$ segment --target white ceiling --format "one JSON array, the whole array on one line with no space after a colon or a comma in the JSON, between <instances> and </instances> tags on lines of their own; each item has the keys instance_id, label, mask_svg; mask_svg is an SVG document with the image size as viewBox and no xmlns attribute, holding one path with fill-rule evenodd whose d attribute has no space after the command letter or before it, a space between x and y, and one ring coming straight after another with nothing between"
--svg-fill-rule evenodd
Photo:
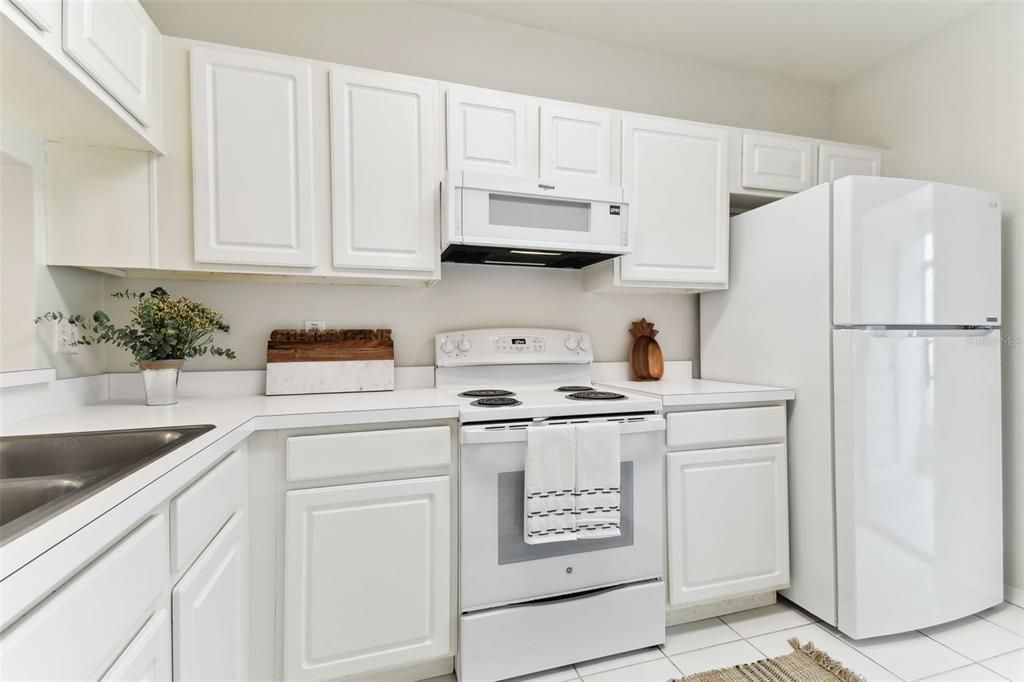
<instances>
[{"instance_id":1,"label":"white ceiling","mask_svg":"<svg viewBox=\"0 0 1024 682\"><path fill-rule=\"evenodd\" d=\"M791 1L766 0L668 1L634 0L433 0L427 4L498 20L684 58L717 63L768 74L825 84L839 84L985 3L980 0L813 0Z\"/></svg>"}]
</instances>

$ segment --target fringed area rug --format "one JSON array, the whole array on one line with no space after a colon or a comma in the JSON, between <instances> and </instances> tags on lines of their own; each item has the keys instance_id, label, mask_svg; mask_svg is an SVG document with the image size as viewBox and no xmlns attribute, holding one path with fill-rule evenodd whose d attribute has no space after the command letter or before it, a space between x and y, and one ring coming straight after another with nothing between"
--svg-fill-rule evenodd
<instances>
[{"instance_id":1,"label":"fringed area rug","mask_svg":"<svg viewBox=\"0 0 1024 682\"><path fill-rule=\"evenodd\" d=\"M844 667L842 663L832 658L826 653L816 648L811 642L801 645L798 639L794 638L787 641L795 650L790 654L746 664L685 676L671 682L866 682L862 676Z\"/></svg>"}]
</instances>

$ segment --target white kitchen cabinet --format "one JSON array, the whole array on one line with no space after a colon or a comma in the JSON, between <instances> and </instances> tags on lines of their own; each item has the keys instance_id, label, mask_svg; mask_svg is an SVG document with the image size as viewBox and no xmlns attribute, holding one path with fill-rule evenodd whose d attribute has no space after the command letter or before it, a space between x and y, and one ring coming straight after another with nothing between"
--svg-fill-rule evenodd
<instances>
[{"instance_id":1,"label":"white kitchen cabinet","mask_svg":"<svg viewBox=\"0 0 1024 682\"><path fill-rule=\"evenodd\" d=\"M789 580L786 445L781 443L672 453L667 456L667 507L669 604L674 607L689 606L787 588Z\"/></svg>"},{"instance_id":2,"label":"white kitchen cabinet","mask_svg":"<svg viewBox=\"0 0 1024 682\"><path fill-rule=\"evenodd\" d=\"M590 181L606 186L611 184L612 137L611 130L611 114L604 110L588 107L563 104L545 103L540 106L540 177L553 180Z\"/></svg>"},{"instance_id":3,"label":"white kitchen cabinet","mask_svg":"<svg viewBox=\"0 0 1024 682\"><path fill-rule=\"evenodd\" d=\"M622 122L622 184L628 206L631 253L588 269L585 281L588 290L638 287L695 290L724 288L728 281L728 226L729 214L727 129L656 117L626 115Z\"/></svg>"},{"instance_id":4,"label":"white kitchen cabinet","mask_svg":"<svg viewBox=\"0 0 1024 682\"><path fill-rule=\"evenodd\" d=\"M742 149L741 182L743 187L749 189L772 190L787 192L798 192L811 187L813 180L813 145L810 140L778 135L751 133L744 133L742 137Z\"/></svg>"},{"instance_id":5,"label":"white kitchen cabinet","mask_svg":"<svg viewBox=\"0 0 1024 682\"><path fill-rule=\"evenodd\" d=\"M304 60L256 54L238 50L194 47L191 52L191 69L195 260L204 263L289 266L311 268L316 265L315 252L314 191L311 83L311 63Z\"/></svg>"},{"instance_id":6,"label":"white kitchen cabinet","mask_svg":"<svg viewBox=\"0 0 1024 682\"><path fill-rule=\"evenodd\" d=\"M438 105L439 84L435 81L355 69L333 67L330 71L333 263L338 268L422 271L431 278L439 266L438 239L440 164L439 160L440 124Z\"/></svg>"},{"instance_id":7,"label":"white kitchen cabinet","mask_svg":"<svg viewBox=\"0 0 1024 682\"><path fill-rule=\"evenodd\" d=\"M102 682L169 682L172 678L171 645L171 631L169 614L167 608L161 608L147 622L102 678Z\"/></svg>"},{"instance_id":8,"label":"white kitchen cabinet","mask_svg":"<svg viewBox=\"0 0 1024 682\"><path fill-rule=\"evenodd\" d=\"M224 526L174 588L172 592L173 668L175 681L211 682L216 680L233 681L249 679L249 574L247 537L248 529L246 513L238 511Z\"/></svg>"},{"instance_id":9,"label":"white kitchen cabinet","mask_svg":"<svg viewBox=\"0 0 1024 682\"><path fill-rule=\"evenodd\" d=\"M284 678L295 681L321 681L429 660L451 655L451 643L450 478L435 477L295 490L285 493L284 642Z\"/></svg>"},{"instance_id":10,"label":"white kitchen cabinet","mask_svg":"<svg viewBox=\"0 0 1024 682\"><path fill-rule=\"evenodd\" d=\"M447 93L447 165L448 169L535 177L537 173L536 158L536 106L526 97L508 93L463 89L450 89Z\"/></svg>"},{"instance_id":11,"label":"white kitchen cabinet","mask_svg":"<svg viewBox=\"0 0 1024 682\"><path fill-rule=\"evenodd\" d=\"M155 604L166 591L168 579L168 527L165 515L155 515L147 519L0 635L0 680L75 680L98 679L122 653L153 612Z\"/></svg>"},{"instance_id":12,"label":"white kitchen cabinet","mask_svg":"<svg viewBox=\"0 0 1024 682\"><path fill-rule=\"evenodd\" d=\"M818 182L832 182L846 176L850 175L881 176L882 154L880 150L854 146L831 143L823 143L819 146L818 171Z\"/></svg>"},{"instance_id":13,"label":"white kitchen cabinet","mask_svg":"<svg viewBox=\"0 0 1024 682\"><path fill-rule=\"evenodd\" d=\"M88 73L102 87L144 125L149 127L154 121L160 85L160 33L138 0L64 0L63 50Z\"/></svg>"}]
</instances>

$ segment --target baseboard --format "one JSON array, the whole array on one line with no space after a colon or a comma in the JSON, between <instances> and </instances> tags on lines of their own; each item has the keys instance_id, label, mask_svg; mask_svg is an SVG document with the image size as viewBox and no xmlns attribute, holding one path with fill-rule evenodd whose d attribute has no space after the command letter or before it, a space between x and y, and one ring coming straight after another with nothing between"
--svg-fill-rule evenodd
<instances>
[{"instance_id":1,"label":"baseboard","mask_svg":"<svg viewBox=\"0 0 1024 682\"><path fill-rule=\"evenodd\" d=\"M765 592L737 598L732 598L699 605L668 610L666 612L666 625L670 626L704 619L770 605L776 603L776 591Z\"/></svg>"},{"instance_id":2,"label":"baseboard","mask_svg":"<svg viewBox=\"0 0 1024 682\"><path fill-rule=\"evenodd\" d=\"M1005 601L1024 608L1024 589L1023 589L1006 585L1004 587L1004 597Z\"/></svg>"}]
</instances>

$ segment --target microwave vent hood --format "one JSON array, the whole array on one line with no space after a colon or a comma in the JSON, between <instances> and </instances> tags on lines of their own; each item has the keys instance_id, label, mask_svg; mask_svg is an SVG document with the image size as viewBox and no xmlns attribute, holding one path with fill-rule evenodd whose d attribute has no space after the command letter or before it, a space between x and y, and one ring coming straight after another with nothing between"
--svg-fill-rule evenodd
<instances>
[{"instance_id":1,"label":"microwave vent hood","mask_svg":"<svg viewBox=\"0 0 1024 682\"><path fill-rule=\"evenodd\" d=\"M596 263L615 258L619 254L598 253L577 251L563 252L504 247L458 244L452 243L442 253L441 261L445 262L479 264L570 269L580 269Z\"/></svg>"},{"instance_id":2,"label":"microwave vent hood","mask_svg":"<svg viewBox=\"0 0 1024 682\"><path fill-rule=\"evenodd\" d=\"M630 236L628 226L628 206L621 187L451 170L442 184L442 227L441 240L442 262L580 269L630 252Z\"/></svg>"}]
</instances>

